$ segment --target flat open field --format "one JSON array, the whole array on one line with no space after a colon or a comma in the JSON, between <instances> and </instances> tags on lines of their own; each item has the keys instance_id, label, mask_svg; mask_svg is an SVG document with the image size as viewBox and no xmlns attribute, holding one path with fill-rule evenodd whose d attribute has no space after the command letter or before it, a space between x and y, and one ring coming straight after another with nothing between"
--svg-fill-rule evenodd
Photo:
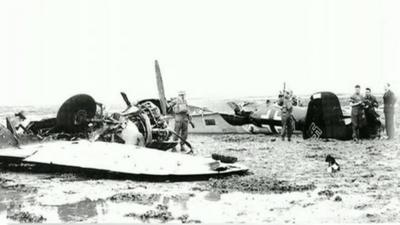
<instances>
[{"instance_id":1,"label":"flat open field","mask_svg":"<svg viewBox=\"0 0 400 225\"><path fill-rule=\"evenodd\" d=\"M246 176L197 182L154 183L123 180L90 179L72 174L35 174L4 171L0 171L0 223L21 221L38 222L170 222L178 223L231 222L237 223L260 222L286 223L365 222L400 222L400 143L396 141L365 141L361 144L331 140L327 141L308 141L296 136L291 143L281 141L278 137L261 135L214 135L212 136L190 136L189 138L198 155L209 156L213 153L221 153L238 157L240 162L250 167L251 174ZM327 174L325 158L327 154L333 155L341 166L341 171L335 174Z\"/></svg>"}]
</instances>

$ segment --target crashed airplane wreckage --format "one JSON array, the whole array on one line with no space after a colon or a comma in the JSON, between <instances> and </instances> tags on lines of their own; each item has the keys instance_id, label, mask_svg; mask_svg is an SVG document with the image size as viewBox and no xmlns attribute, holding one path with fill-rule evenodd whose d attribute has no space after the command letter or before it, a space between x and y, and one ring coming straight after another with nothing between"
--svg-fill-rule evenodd
<instances>
[{"instance_id":1,"label":"crashed airplane wreckage","mask_svg":"<svg viewBox=\"0 0 400 225\"><path fill-rule=\"evenodd\" d=\"M226 103L221 103L225 106L229 106L228 113L223 113L218 111L212 111L204 108L193 106L189 106L189 110L191 115L191 121L194 126L189 128L187 132L194 134L248 134L252 133L275 134L279 133L281 129L281 111L279 106L275 105L266 106L265 104L250 104L252 107L243 107L233 102ZM160 67L157 59L155 62L155 69L159 98L147 99L139 101L139 103L150 102L159 108L167 121L169 127L173 128L175 123L174 119L173 106L174 104L172 100L167 101L164 90L164 86ZM307 109L304 107L294 107L293 115L294 117L296 130L301 131L303 130L304 120Z\"/></svg>"},{"instance_id":2,"label":"crashed airplane wreckage","mask_svg":"<svg viewBox=\"0 0 400 225\"><path fill-rule=\"evenodd\" d=\"M282 126L281 117L281 110L279 106L272 104L268 106L265 104L249 103L250 106L240 106L232 101L227 103L233 109L234 113L223 113L210 111L208 110L202 113L197 113L192 115L192 121L195 125L195 129L189 128L190 133L209 134L221 134L234 133L238 134L247 133L279 134ZM294 128L298 133L302 133L304 139L314 138L315 139L324 139L329 138L341 140L352 140L352 127L350 115L343 112L338 98L333 92L317 92L311 96L307 107L293 106L293 112ZM360 134L362 138L370 138L372 129L372 134L378 134L383 128L385 122L378 119L377 117L376 124L368 124L361 128ZM155 104L159 104L156 99L152 99Z\"/></svg>"},{"instance_id":3,"label":"crashed airplane wreckage","mask_svg":"<svg viewBox=\"0 0 400 225\"><path fill-rule=\"evenodd\" d=\"M189 106L189 110L191 115L191 121L194 125L194 127L189 128L187 132L194 134L248 134L252 133L275 134L280 132L282 126L281 119L281 111L279 106L275 105L266 106L265 104L250 104L244 107L239 105L234 102L225 102L220 105L229 106L228 112L212 111L203 107ZM141 103L146 102L151 102L159 108L160 108L164 115L170 115L164 118L168 120L169 127L174 127L173 109L173 105L172 101L167 101L164 91L164 85L158 61L156 59L155 64L155 68L159 98L160 99L147 99L140 101ZM304 107L295 107L293 112L296 130L302 130L307 109Z\"/></svg>"},{"instance_id":4,"label":"crashed airplane wreckage","mask_svg":"<svg viewBox=\"0 0 400 225\"><path fill-rule=\"evenodd\" d=\"M281 111L280 106L274 105L266 106L265 104L249 103L250 107L246 106L240 106L234 102L224 102L220 104L227 105L233 112L231 113L214 111L204 108L193 106L189 106L191 109L191 121L196 126L189 128L189 133L196 134L253 134L276 134L280 133L282 127L281 118ZM300 132L303 130L307 108L305 107L299 107L295 106L293 112L296 130ZM140 101L150 101L161 108L161 102L157 99L148 99ZM173 114L171 103L167 101L166 111L169 115ZM167 118L169 126L173 128L174 122L172 117Z\"/></svg>"},{"instance_id":5,"label":"crashed airplane wreckage","mask_svg":"<svg viewBox=\"0 0 400 225\"><path fill-rule=\"evenodd\" d=\"M158 107L147 101L139 103L135 105L131 104L125 94L121 93L128 107L121 113L114 113L108 116L101 104L97 103L91 96L82 94L71 97L58 109L57 118L53 118L30 122L21 134L17 133L10 121L7 118L7 128L1 125L0 146L0 163L3 167L33 170L37 169L41 172L50 172L54 171L67 172L77 172L85 174L96 174L102 177L131 179L168 180L194 180L233 174L243 174L247 172L247 168L236 163L228 157L215 157L209 158L164 151L174 147L179 142L169 141L172 135L178 135L168 128L166 122L161 115ZM190 143L185 143L191 148Z\"/></svg>"}]
</instances>

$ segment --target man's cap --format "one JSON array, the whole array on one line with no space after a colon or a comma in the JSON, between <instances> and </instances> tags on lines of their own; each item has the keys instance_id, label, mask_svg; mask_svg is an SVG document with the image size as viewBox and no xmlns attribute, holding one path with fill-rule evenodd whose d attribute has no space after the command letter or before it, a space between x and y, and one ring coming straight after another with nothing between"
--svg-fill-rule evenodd
<instances>
[{"instance_id":1,"label":"man's cap","mask_svg":"<svg viewBox=\"0 0 400 225\"><path fill-rule=\"evenodd\" d=\"M368 86L366 89L367 91L371 91L371 90Z\"/></svg>"},{"instance_id":2,"label":"man's cap","mask_svg":"<svg viewBox=\"0 0 400 225\"><path fill-rule=\"evenodd\" d=\"M186 95L186 92L184 91L179 91L178 93L179 97L181 95Z\"/></svg>"},{"instance_id":3,"label":"man's cap","mask_svg":"<svg viewBox=\"0 0 400 225\"><path fill-rule=\"evenodd\" d=\"M360 88L360 85L356 84L358 85L355 85L355 88Z\"/></svg>"}]
</instances>

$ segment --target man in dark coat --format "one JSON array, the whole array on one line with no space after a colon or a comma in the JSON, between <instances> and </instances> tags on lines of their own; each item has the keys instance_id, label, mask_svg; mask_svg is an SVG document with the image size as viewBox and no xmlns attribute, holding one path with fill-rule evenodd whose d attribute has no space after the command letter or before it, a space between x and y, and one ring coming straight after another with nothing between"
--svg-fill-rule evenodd
<instances>
[{"instance_id":1,"label":"man in dark coat","mask_svg":"<svg viewBox=\"0 0 400 225\"><path fill-rule=\"evenodd\" d=\"M365 90L364 105L365 117L367 121L367 130L368 134L367 134L369 138L373 138L377 137L379 129L381 125L381 123L378 118L379 118L379 114L375 111L375 108L378 108L379 104L377 100L376 101L376 97L371 94L371 90L370 88L366 88Z\"/></svg>"},{"instance_id":2,"label":"man in dark coat","mask_svg":"<svg viewBox=\"0 0 400 225\"><path fill-rule=\"evenodd\" d=\"M395 95L391 90L390 85L388 82L385 86L385 93L383 97L384 103L384 109L385 121L386 131L388 138L389 139L393 139L395 134L394 119L395 104L397 100Z\"/></svg>"}]
</instances>

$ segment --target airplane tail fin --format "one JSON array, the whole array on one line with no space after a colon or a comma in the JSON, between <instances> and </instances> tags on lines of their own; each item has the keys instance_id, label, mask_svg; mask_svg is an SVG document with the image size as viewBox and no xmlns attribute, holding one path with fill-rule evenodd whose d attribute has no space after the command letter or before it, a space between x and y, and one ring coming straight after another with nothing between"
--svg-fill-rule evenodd
<instances>
[{"instance_id":1,"label":"airplane tail fin","mask_svg":"<svg viewBox=\"0 0 400 225\"><path fill-rule=\"evenodd\" d=\"M320 92L311 96L307 111L304 130L303 131L303 136L305 139L310 138L331 138L344 140L351 139L352 132L351 127L345 124L343 119L343 115L338 97L334 94L330 92Z\"/></svg>"},{"instance_id":2,"label":"airplane tail fin","mask_svg":"<svg viewBox=\"0 0 400 225\"><path fill-rule=\"evenodd\" d=\"M234 110L235 114L239 114L237 113L241 111L241 107L236 103L232 101L227 103L230 108Z\"/></svg>"}]
</instances>

